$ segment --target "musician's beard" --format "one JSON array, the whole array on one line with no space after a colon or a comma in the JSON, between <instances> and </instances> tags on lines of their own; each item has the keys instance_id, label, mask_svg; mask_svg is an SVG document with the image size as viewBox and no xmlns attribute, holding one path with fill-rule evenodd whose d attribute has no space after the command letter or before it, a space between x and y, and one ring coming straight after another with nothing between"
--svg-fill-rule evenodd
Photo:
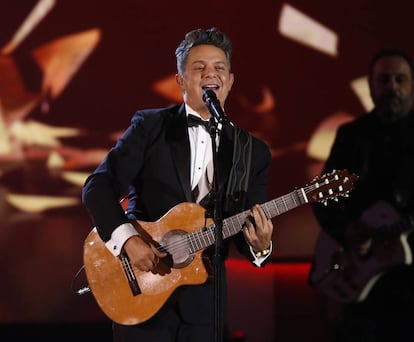
<instances>
[{"instance_id":1,"label":"musician's beard","mask_svg":"<svg viewBox=\"0 0 414 342\"><path fill-rule=\"evenodd\" d=\"M374 100L375 104L375 110L380 120L385 124L390 124L395 122L402 118L406 117L412 107L413 102L411 97L403 99L397 95L391 94L389 96L385 95Z\"/></svg>"}]
</instances>

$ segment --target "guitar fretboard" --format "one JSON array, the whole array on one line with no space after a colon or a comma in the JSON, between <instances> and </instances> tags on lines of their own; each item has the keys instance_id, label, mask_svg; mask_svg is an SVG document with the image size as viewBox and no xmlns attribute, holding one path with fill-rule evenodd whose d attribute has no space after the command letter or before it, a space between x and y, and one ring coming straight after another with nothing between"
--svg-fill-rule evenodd
<instances>
[{"instance_id":1,"label":"guitar fretboard","mask_svg":"<svg viewBox=\"0 0 414 342\"><path fill-rule=\"evenodd\" d=\"M308 202L308 201L304 188L294 190L290 193L260 205L268 218L273 218ZM213 224L192 233L187 236L190 253L194 253L214 244L216 240L215 237L215 225ZM250 210L246 210L236 215L230 217L223 220L223 229L222 227L223 240L238 233L242 228L247 216L250 214Z\"/></svg>"}]
</instances>

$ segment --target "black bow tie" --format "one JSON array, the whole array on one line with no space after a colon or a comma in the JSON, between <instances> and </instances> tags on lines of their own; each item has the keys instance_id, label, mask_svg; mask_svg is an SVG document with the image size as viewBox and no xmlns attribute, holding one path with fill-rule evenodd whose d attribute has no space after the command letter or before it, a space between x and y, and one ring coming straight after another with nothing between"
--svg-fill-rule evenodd
<instances>
[{"instance_id":1,"label":"black bow tie","mask_svg":"<svg viewBox=\"0 0 414 342\"><path fill-rule=\"evenodd\" d=\"M209 129L210 125L209 121L202 120L202 119L194 115L190 114L189 114L187 118L188 127L196 127L200 125L204 126L207 130Z\"/></svg>"}]
</instances>

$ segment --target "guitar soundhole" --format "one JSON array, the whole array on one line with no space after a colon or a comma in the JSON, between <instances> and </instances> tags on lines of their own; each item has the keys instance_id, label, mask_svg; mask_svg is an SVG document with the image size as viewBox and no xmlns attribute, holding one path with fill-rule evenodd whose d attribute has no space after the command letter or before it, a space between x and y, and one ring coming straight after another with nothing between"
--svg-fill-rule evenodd
<instances>
[{"instance_id":1,"label":"guitar soundhole","mask_svg":"<svg viewBox=\"0 0 414 342\"><path fill-rule=\"evenodd\" d=\"M194 258L194 254L191 253L189 243L187 238L188 234L186 231L180 230L172 230L164 235L162 239L161 244L165 249L169 255L172 260L173 268L182 268L190 264Z\"/></svg>"}]
</instances>

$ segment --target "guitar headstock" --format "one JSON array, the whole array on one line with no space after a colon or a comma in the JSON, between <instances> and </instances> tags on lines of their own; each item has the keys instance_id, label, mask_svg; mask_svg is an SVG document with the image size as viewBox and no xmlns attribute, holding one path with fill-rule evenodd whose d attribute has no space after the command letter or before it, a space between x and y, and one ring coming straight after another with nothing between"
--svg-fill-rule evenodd
<instances>
[{"instance_id":1,"label":"guitar headstock","mask_svg":"<svg viewBox=\"0 0 414 342\"><path fill-rule=\"evenodd\" d=\"M350 191L353 189L354 183L358 178L357 174L352 174L348 172L345 168L344 170L334 170L331 172L314 178L314 179L310 184L305 187L305 191L308 198L309 202L318 202L322 203L326 205L329 200L338 200L338 197L341 196L347 197Z\"/></svg>"}]
</instances>

